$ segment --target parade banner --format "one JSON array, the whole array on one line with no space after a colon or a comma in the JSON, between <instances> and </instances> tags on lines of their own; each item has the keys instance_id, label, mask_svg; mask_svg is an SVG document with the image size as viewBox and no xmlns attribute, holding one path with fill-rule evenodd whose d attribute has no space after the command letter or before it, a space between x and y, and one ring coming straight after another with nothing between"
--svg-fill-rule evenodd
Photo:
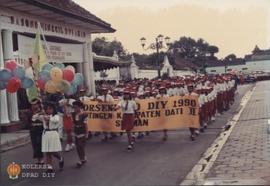
<instances>
[{"instance_id":1,"label":"parade banner","mask_svg":"<svg viewBox=\"0 0 270 186\"><path fill-rule=\"evenodd\" d=\"M151 131L167 129L173 129L186 128L190 127L199 128L199 111L198 96L174 96L174 97L154 99L147 99L136 101L138 108L136 115L136 119L134 123L134 129L131 131ZM117 109L118 101L103 103L105 102L91 101L89 100L84 102L84 110L88 115L88 130L91 131L117 132L121 132L121 122L122 116L121 109Z\"/></svg>"}]
</instances>

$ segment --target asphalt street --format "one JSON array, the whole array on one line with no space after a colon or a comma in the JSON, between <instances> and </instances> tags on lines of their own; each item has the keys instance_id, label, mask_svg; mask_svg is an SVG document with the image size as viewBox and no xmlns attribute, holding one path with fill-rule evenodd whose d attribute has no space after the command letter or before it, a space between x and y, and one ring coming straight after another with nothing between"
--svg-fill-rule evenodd
<instances>
[{"instance_id":1,"label":"asphalt street","mask_svg":"<svg viewBox=\"0 0 270 186\"><path fill-rule=\"evenodd\" d=\"M42 177L43 170L34 169L26 171L22 169L22 173L33 172L39 175L37 178L22 178L22 174L18 179L14 180L9 179L6 169L9 163L14 162L20 164L33 164L31 144L1 154L1 186L14 185L18 186L43 185L90 185L101 186L105 185L118 186L126 186L177 185L180 183L192 168L199 160L201 156L215 139L229 119L239 110L239 102L244 93L252 87L252 85L243 85L238 88L238 93L234 104L229 111L218 117L216 121L208 127L205 133L203 133L194 141L189 141L189 129L184 129L168 132L169 136L168 141L162 142L162 133L158 132L151 133L150 136L146 136L141 140L137 140L134 152L127 152L125 148L127 147L126 136L118 137L105 143L100 142L100 137L95 137L87 142L86 148L88 161L82 168L76 168L77 156L76 151L64 152L65 164L64 170L60 172L57 170L54 178ZM55 163L57 167L56 159Z\"/></svg>"}]
</instances>

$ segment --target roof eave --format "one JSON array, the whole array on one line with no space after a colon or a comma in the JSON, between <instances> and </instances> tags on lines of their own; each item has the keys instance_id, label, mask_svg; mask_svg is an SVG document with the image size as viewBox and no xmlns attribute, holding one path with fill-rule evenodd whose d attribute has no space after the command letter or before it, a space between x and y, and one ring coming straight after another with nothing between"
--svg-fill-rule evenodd
<instances>
[{"instance_id":1,"label":"roof eave","mask_svg":"<svg viewBox=\"0 0 270 186\"><path fill-rule=\"evenodd\" d=\"M28 4L29 4L52 11L58 14L73 18L81 21L95 25L101 27L99 28L103 28L99 30L101 31L94 31L94 33L112 33L116 31L115 29L111 27L111 25L107 23L107 24L93 20L90 19L79 15L71 12L68 12L62 9L60 9L56 7L46 3L35 0L17 0Z\"/></svg>"}]
</instances>

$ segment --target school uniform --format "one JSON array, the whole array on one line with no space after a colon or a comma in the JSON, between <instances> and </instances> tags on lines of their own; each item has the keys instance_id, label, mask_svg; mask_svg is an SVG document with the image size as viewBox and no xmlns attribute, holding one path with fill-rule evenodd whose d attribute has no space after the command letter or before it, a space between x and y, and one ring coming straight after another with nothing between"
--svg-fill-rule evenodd
<instances>
[{"instance_id":1,"label":"school uniform","mask_svg":"<svg viewBox=\"0 0 270 186\"><path fill-rule=\"evenodd\" d=\"M41 150L42 141L43 125L43 120L39 118L38 119L39 113L36 114L32 115L31 119L30 134L31 141L33 150L33 158L43 158L43 154Z\"/></svg>"},{"instance_id":2,"label":"school uniform","mask_svg":"<svg viewBox=\"0 0 270 186\"><path fill-rule=\"evenodd\" d=\"M121 109L123 114L122 118L122 122L121 129L124 130L132 130L134 126L135 114L136 109L137 111L137 106L135 101L133 100L121 100L118 104L118 105Z\"/></svg>"},{"instance_id":3,"label":"school uniform","mask_svg":"<svg viewBox=\"0 0 270 186\"><path fill-rule=\"evenodd\" d=\"M59 133L58 134L58 129L60 125L59 122L59 116L57 115L53 115L55 116L50 115L49 124L47 125L45 121L43 121L44 133L43 131L42 140L42 152L57 152L62 151L62 150Z\"/></svg>"}]
</instances>

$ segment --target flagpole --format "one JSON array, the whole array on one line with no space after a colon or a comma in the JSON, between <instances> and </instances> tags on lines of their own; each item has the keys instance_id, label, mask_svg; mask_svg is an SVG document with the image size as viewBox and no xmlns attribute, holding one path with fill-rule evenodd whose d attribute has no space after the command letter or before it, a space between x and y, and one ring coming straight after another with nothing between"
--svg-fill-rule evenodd
<instances>
[{"instance_id":1,"label":"flagpole","mask_svg":"<svg viewBox=\"0 0 270 186\"><path fill-rule=\"evenodd\" d=\"M42 28L40 22L38 22L38 30L39 30L44 41L46 48L45 46L45 50L47 50L48 56L50 59L51 61L52 59L50 51L50 48L48 46L44 33Z\"/></svg>"}]
</instances>

